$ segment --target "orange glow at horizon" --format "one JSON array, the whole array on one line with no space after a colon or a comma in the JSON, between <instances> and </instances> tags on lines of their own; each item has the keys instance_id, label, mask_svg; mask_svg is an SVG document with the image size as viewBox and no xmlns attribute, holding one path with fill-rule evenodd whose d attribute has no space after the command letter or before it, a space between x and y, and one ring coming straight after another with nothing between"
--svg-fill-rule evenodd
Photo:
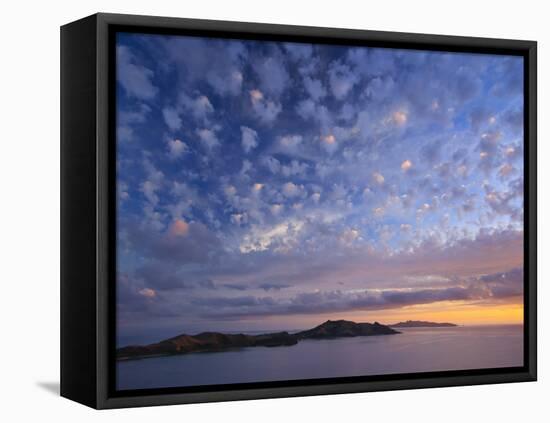
<instances>
[{"instance_id":1,"label":"orange glow at horizon","mask_svg":"<svg viewBox=\"0 0 550 423\"><path fill-rule=\"evenodd\" d=\"M523 303L518 302L503 304L478 304L474 302L460 301L448 301L422 305L417 305L396 309L387 310L365 311L360 311L349 313L341 317L348 320L353 320L357 322L370 322L377 321L384 324L393 324L401 321L410 320L417 320L437 322L448 322L463 325L504 324L523 324L523 316L524 310Z\"/></svg>"}]
</instances>

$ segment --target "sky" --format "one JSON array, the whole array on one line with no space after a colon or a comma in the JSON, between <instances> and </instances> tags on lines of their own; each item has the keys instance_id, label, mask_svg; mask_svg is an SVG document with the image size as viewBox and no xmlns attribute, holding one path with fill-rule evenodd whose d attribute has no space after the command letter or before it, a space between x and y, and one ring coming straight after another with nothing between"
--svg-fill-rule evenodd
<instances>
[{"instance_id":1,"label":"sky","mask_svg":"<svg viewBox=\"0 0 550 423\"><path fill-rule=\"evenodd\" d=\"M116 42L117 100L117 328L119 343L136 337L153 341L179 333L252 331L307 328L336 318L387 323L410 319L449 321L462 324L522 323L523 309L523 58L511 56L173 36L118 33Z\"/></svg>"}]
</instances>

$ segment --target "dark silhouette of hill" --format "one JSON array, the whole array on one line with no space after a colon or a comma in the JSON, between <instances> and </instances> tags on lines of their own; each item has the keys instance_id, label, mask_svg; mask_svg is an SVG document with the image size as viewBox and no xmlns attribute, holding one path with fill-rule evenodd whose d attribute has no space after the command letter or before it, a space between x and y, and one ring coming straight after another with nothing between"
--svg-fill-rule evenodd
<instances>
[{"instance_id":1,"label":"dark silhouette of hill","mask_svg":"<svg viewBox=\"0 0 550 423\"><path fill-rule=\"evenodd\" d=\"M196 352L215 352L238 348L263 346L268 347L290 346L297 344L300 340L311 339L327 339L347 337L397 334L397 331L379 323L358 323L343 320L333 321L329 320L311 329L292 334L285 332L270 333L258 335L234 334L226 334L214 332L205 332L194 335L183 334L153 344L145 345L128 346L117 349L116 356L118 360L144 358L149 357L180 354Z\"/></svg>"}]
</instances>

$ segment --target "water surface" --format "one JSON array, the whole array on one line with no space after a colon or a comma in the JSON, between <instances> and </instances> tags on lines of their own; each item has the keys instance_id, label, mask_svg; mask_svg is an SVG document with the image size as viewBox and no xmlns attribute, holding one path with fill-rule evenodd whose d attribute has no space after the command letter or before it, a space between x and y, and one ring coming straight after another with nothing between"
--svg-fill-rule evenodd
<instances>
[{"instance_id":1,"label":"water surface","mask_svg":"<svg viewBox=\"0 0 550 423\"><path fill-rule=\"evenodd\" d=\"M196 353L117 362L117 386L118 390L256 382L391 374L404 373L523 366L523 327L519 325L503 326L480 326L441 328L399 328L401 334L319 340L304 340L293 346L269 348L263 347L246 348L222 352Z\"/></svg>"}]
</instances>

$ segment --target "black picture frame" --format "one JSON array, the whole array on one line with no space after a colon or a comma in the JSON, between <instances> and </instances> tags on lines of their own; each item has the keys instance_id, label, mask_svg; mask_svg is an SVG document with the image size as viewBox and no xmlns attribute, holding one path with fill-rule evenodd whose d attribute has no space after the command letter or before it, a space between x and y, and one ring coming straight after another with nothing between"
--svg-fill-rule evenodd
<instances>
[{"instance_id":1,"label":"black picture frame","mask_svg":"<svg viewBox=\"0 0 550 423\"><path fill-rule=\"evenodd\" d=\"M537 44L533 41L524 41L327 28L142 16L98 13L61 27L61 396L98 409L315 395L513 382L535 381L537 376L537 308L536 283L537 277L536 174L537 100ZM524 170L524 220L524 367L423 373L214 386L194 388L170 388L117 392L114 388L114 370L115 334L114 321L116 288L114 283L116 250L115 213L115 122L114 34L118 31L163 34L190 34L214 37L393 47L412 49L520 55L524 57Z\"/></svg>"}]
</instances>

